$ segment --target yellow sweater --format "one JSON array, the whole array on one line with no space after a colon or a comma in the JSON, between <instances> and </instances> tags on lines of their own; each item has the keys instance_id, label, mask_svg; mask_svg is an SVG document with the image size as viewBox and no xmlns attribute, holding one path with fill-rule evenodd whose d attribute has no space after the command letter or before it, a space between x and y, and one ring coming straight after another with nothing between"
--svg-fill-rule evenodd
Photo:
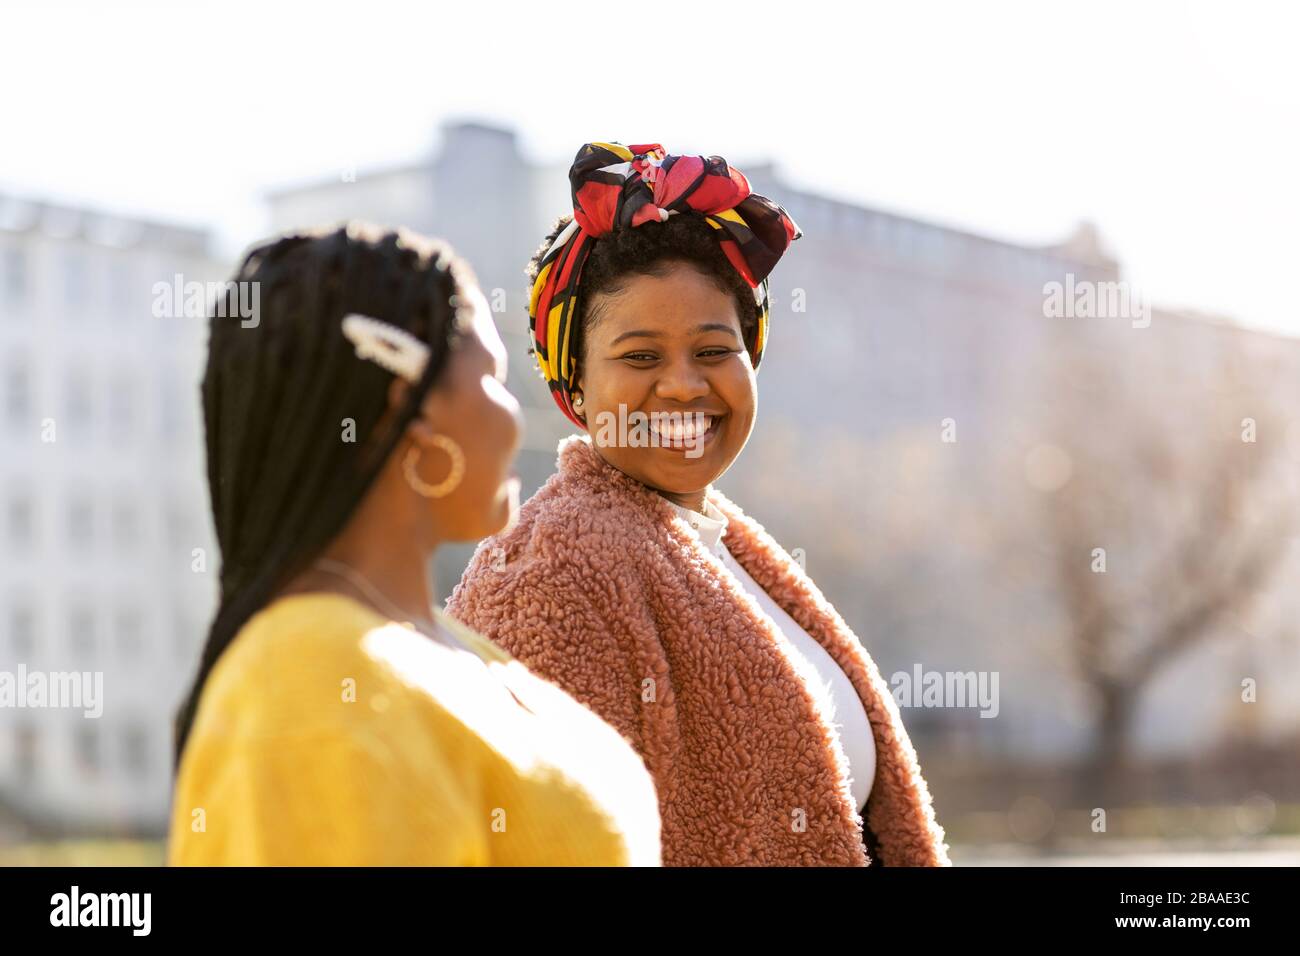
<instances>
[{"instance_id":1,"label":"yellow sweater","mask_svg":"<svg viewBox=\"0 0 1300 956\"><path fill-rule=\"evenodd\" d=\"M653 784L639 756L609 724L474 632L440 612L438 619L474 651L453 650L342 595L314 593L281 598L250 619L221 657L207 681L178 773L172 812L168 856L172 865L659 865L659 814Z\"/></svg>"}]
</instances>

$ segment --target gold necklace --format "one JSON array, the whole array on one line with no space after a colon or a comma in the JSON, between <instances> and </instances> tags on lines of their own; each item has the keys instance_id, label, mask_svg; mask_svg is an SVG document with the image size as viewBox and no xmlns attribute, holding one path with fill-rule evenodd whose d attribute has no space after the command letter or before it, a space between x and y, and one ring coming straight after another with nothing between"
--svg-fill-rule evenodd
<instances>
[{"instance_id":1,"label":"gold necklace","mask_svg":"<svg viewBox=\"0 0 1300 956\"><path fill-rule=\"evenodd\" d=\"M354 568L343 562L322 558L313 563L320 570L347 580L381 606L385 607L394 620L406 621L408 616L377 587ZM519 706L529 713L535 715L535 711L527 705L504 676L496 673L489 666L488 671L511 696ZM477 651L463 643L449 628L440 628L434 623L436 629L451 638L457 647L474 655L476 659L482 660ZM421 627L414 621L407 621L419 631L434 640L447 645L447 640Z\"/></svg>"},{"instance_id":2,"label":"gold necklace","mask_svg":"<svg viewBox=\"0 0 1300 956\"><path fill-rule=\"evenodd\" d=\"M449 644L448 637L460 648L468 650L455 634L442 635L448 629L438 627L436 620L430 620L427 627L404 612L375 585L353 567L343 562L331 559L321 558L316 561L313 566L322 571L336 576L348 581L394 620L409 623L417 630L426 636L445 644Z\"/></svg>"}]
</instances>

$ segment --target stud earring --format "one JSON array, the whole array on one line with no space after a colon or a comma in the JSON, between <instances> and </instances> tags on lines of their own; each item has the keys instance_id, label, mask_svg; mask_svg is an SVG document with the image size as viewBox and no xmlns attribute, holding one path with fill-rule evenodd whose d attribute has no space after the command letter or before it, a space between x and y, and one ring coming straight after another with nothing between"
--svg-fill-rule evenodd
<instances>
[{"instance_id":1,"label":"stud earring","mask_svg":"<svg viewBox=\"0 0 1300 956\"><path fill-rule=\"evenodd\" d=\"M416 466L421 450L419 445L412 445L405 457L403 464L404 476L408 484L420 495L431 498L441 498L451 493L462 481L465 469L465 461L464 454L459 445L450 437L439 434L432 437L432 444L446 452L451 459L451 471L447 478L436 484L430 484L421 480L416 471Z\"/></svg>"}]
</instances>

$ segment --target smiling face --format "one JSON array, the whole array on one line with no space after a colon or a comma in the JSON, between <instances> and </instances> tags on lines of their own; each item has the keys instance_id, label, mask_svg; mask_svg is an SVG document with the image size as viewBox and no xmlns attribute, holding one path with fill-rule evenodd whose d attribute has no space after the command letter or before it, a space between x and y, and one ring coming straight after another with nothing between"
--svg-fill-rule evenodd
<instances>
[{"instance_id":1,"label":"smiling face","mask_svg":"<svg viewBox=\"0 0 1300 956\"><path fill-rule=\"evenodd\" d=\"M578 383L584 400L580 410L597 451L610 464L677 503L698 510L706 488L729 468L747 441L755 421L757 398L754 371L743 338L734 295L688 262L664 262L661 275L633 275L623 278L616 289L596 294L590 303ZM635 424L641 418L660 425L647 442L633 428L603 427L623 420Z\"/></svg>"}]
</instances>

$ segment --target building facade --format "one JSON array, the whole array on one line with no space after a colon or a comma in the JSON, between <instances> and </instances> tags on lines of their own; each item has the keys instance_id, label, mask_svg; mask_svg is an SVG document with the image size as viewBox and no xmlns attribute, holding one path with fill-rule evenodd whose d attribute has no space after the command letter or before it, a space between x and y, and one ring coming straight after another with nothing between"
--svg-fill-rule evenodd
<instances>
[{"instance_id":1,"label":"building facade","mask_svg":"<svg viewBox=\"0 0 1300 956\"><path fill-rule=\"evenodd\" d=\"M99 716L87 716L87 707L56 707L52 692L41 707L31 692L0 707L0 819L108 832L158 827L168 807L171 772L171 719L195 661L215 596L215 565L204 479L198 385L206 333L203 318L180 314L162 300L163 286L220 279L226 267L213 260L204 231L0 194L0 435L0 673L27 673L29 685L62 674L89 675L82 689L92 697L95 680L102 686Z\"/></svg>"}]
</instances>

